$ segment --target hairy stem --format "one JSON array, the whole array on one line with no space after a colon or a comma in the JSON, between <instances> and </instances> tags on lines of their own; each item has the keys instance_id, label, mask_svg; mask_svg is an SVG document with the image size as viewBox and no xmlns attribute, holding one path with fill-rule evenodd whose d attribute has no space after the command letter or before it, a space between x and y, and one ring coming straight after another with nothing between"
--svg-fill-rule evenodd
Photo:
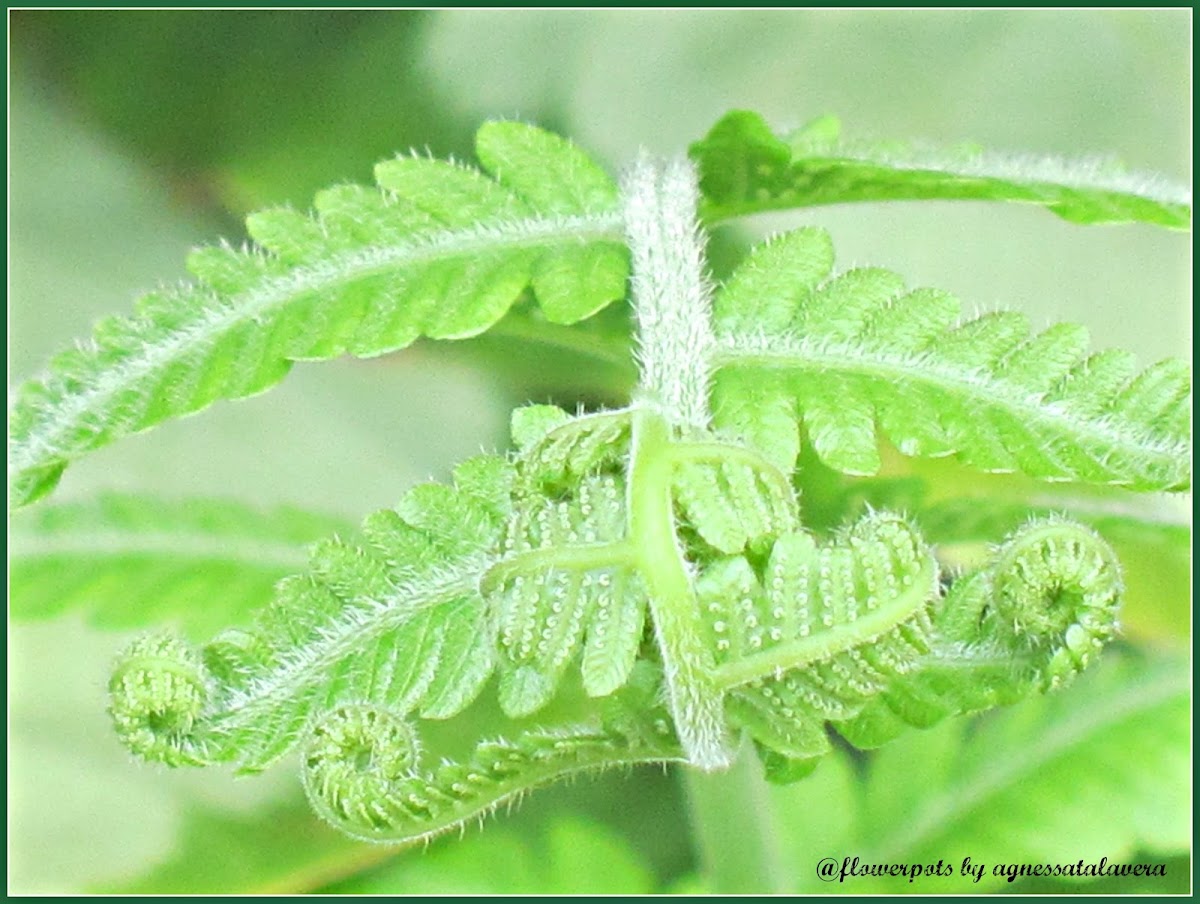
<instances>
[{"instance_id":1,"label":"hairy stem","mask_svg":"<svg viewBox=\"0 0 1200 904\"><path fill-rule=\"evenodd\" d=\"M629 173L624 184L626 237L632 257L632 291L637 329L641 400L658 408L671 424L701 428L708 425L709 362L714 339L711 326L711 287L705 275L703 238L697 227L696 212L699 195L695 170L687 160L673 160L660 169L644 155Z\"/></svg>"},{"instance_id":2,"label":"hairy stem","mask_svg":"<svg viewBox=\"0 0 1200 904\"><path fill-rule=\"evenodd\" d=\"M671 438L668 424L659 414L639 408L634 413L632 455L629 485L630 538L650 592L649 597L677 734L691 764L706 770L720 769L729 765L730 757L724 737L723 697L715 681L717 668L704 637L701 616L691 575L677 542L671 494Z\"/></svg>"},{"instance_id":3,"label":"hairy stem","mask_svg":"<svg viewBox=\"0 0 1200 904\"><path fill-rule=\"evenodd\" d=\"M727 768L731 757L725 739L722 693L715 684L715 663L706 643L692 576L677 541L672 498L672 428L702 429L708 425L709 360L713 341L711 326L711 289L703 271L703 241L697 227L698 186L695 171L686 160L674 160L662 167L643 155L628 174L623 185L626 236L632 257L632 292L638 344L639 386L634 416L628 499L630 538L646 581L674 720L682 746L692 764L706 770Z\"/></svg>"}]
</instances>

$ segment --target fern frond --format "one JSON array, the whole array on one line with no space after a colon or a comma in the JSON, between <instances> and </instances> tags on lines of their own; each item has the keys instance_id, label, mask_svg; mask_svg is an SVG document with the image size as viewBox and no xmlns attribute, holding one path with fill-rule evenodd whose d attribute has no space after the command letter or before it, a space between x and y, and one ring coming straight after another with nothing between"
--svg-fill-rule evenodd
<instances>
[{"instance_id":1,"label":"fern frond","mask_svg":"<svg viewBox=\"0 0 1200 904\"><path fill-rule=\"evenodd\" d=\"M769 755L795 761L821 756L830 748L824 725L852 718L895 678L917 667L929 647L931 609L938 597L936 562L910 525L895 516L878 514L866 517L829 545L820 547L804 532L779 536L759 574L744 557L719 559L699 577L698 591L717 661L718 683L727 691L726 714L735 724L745 729Z\"/></svg>"},{"instance_id":2,"label":"fern frond","mask_svg":"<svg viewBox=\"0 0 1200 904\"><path fill-rule=\"evenodd\" d=\"M43 507L16 515L9 525L10 615L14 620L49 618L73 609L83 609L92 623L111 628L132 628L171 623L193 638L207 637L224 627L246 623L254 611L270 602L276 582L305 565L307 545L351 526L337 518L290 509L262 511L228 500L167 500L129 494L107 494L94 500Z\"/></svg>"},{"instance_id":3,"label":"fern frond","mask_svg":"<svg viewBox=\"0 0 1200 904\"><path fill-rule=\"evenodd\" d=\"M672 451L677 462L672 489L682 529L694 531L706 544L723 553L732 554L798 528L799 524L795 494L787 477L767 459L752 448L725 443L695 441L676 443Z\"/></svg>"},{"instance_id":4,"label":"fern frond","mask_svg":"<svg viewBox=\"0 0 1200 904\"><path fill-rule=\"evenodd\" d=\"M910 674L899 677L854 720L837 728L853 743L861 747L879 746L910 725L928 727L951 715L979 711L1063 686L1090 664L1116 632L1118 608L1123 587L1120 566L1110 547L1089 528L1058 518L1033 521L1015 532L997 548L987 566L956 580L935 614L935 630L929 653Z\"/></svg>"},{"instance_id":5,"label":"fern frond","mask_svg":"<svg viewBox=\"0 0 1200 904\"><path fill-rule=\"evenodd\" d=\"M715 425L775 455L775 463L790 470L798 440L794 419L800 418L814 447L828 465L851 474L873 474L878 470L877 427L907 456L956 455L967 464L988 471L1019 471L1038 478L1124 485L1137 489L1185 489L1190 486L1190 369L1182 361L1166 360L1135 376L1130 356L1112 351L1086 355L1086 333L1079 327L1062 324L1030 337L1026 319L1014 313L991 314L957 325L959 305L951 296L923 289L905 293L898 278L882 270L854 270L826 280L833 259L829 236L819 229L803 229L783 236L755 250L716 298L717 342L713 399Z\"/></svg>"},{"instance_id":6,"label":"fern frond","mask_svg":"<svg viewBox=\"0 0 1200 904\"><path fill-rule=\"evenodd\" d=\"M253 214L246 224L256 248L211 247L192 253L187 264L199 282L144 296L133 319L110 318L97 325L92 343L56 356L44 378L24 384L10 408L9 460L10 506L21 506L51 491L69 461L120 438L220 401L261 393L282 379L294 361L326 359L343 354L373 356L405 347L421 336L454 339L478 334L500 319L529 286L548 320L562 324L578 321L624 295L628 268L614 184L592 161L563 139L518 123L489 123L477 135L477 153L493 178L467 167L415 157L386 161L375 169L380 190L344 185L318 194L313 217L284 208ZM565 181L546 180L548 170Z\"/></svg>"},{"instance_id":7,"label":"fern frond","mask_svg":"<svg viewBox=\"0 0 1200 904\"><path fill-rule=\"evenodd\" d=\"M505 557L487 578L485 592L494 616L501 655L500 704L512 717L524 716L543 707L553 695L562 674L587 639L583 669L586 689L595 696L610 693L625 682L641 641L646 595L628 544L624 481L608 474L584 479L569 500L544 500L514 513L505 542Z\"/></svg>"},{"instance_id":8,"label":"fern frond","mask_svg":"<svg viewBox=\"0 0 1200 904\"><path fill-rule=\"evenodd\" d=\"M995 154L972 147L944 150L899 144L840 140L840 123L832 117L822 118L791 134L777 137L759 114L733 110L716 123L705 138L693 144L689 152L700 168L704 219L710 222L755 212L856 201L957 199L1007 201L1040 204L1068 221L1087 224L1144 222L1176 229L1190 229L1191 218L1190 191L1160 178L1129 173L1112 159L1065 160L1049 156Z\"/></svg>"},{"instance_id":9,"label":"fern frond","mask_svg":"<svg viewBox=\"0 0 1200 904\"><path fill-rule=\"evenodd\" d=\"M463 761L445 760L433 767L424 767L411 727L393 714L369 707L347 707L333 712L313 728L305 753L304 786L314 810L326 821L348 834L366 841L397 843L430 838L489 812L534 788L569 775L634 764L678 760L682 754L659 710L657 728L630 731L629 719L619 715L616 705L609 705L607 715L587 723L518 729L511 737L479 742ZM644 724L653 710L649 700L637 699L636 719Z\"/></svg>"},{"instance_id":10,"label":"fern frond","mask_svg":"<svg viewBox=\"0 0 1200 904\"><path fill-rule=\"evenodd\" d=\"M522 470L527 484L535 489L561 488L577 481L586 474L602 469L616 470L627 456L631 437L631 413L626 409L596 412L572 417L556 406L530 405L515 410L512 419L513 444L523 452Z\"/></svg>"},{"instance_id":11,"label":"fern frond","mask_svg":"<svg viewBox=\"0 0 1200 904\"><path fill-rule=\"evenodd\" d=\"M226 633L195 655L181 646L170 648L178 661L203 660L203 707L188 732L172 735L170 745L193 762L237 761L244 772L261 770L288 751L320 713L344 703L370 703L404 714L416 711L429 718L445 718L461 710L478 694L494 665L494 643L479 588L480 577L494 558L508 513L513 471L503 459L483 457L464 462L456 471L457 489L434 485L413 488L396 509L367 519L360 544L332 538L315 547L308 572L282 582L274 602L260 615L252 631ZM143 682L157 687L155 674L175 674L179 669L165 653L149 664L135 645L117 667L122 679L113 685L113 713L137 706L150 715L156 710L135 692Z\"/></svg>"}]
</instances>

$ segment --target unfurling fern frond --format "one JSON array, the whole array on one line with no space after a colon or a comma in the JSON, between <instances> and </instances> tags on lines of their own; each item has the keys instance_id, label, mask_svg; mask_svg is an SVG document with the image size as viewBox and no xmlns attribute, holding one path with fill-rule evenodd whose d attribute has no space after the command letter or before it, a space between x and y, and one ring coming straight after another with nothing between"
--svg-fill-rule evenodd
<instances>
[{"instance_id":1,"label":"unfurling fern frond","mask_svg":"<svg viewBox=\"0 0 1200 904\"><path fill-rule=\"evenodd\" d=\"M1134 377L1124 356L1085 356L1083 334L1067 326L1030 338L1023 319L997 315L954 327L958 305L938 292L905 292L897 276L861 269L828 281L833 256L825 233L805 229L757 249L717 296L714 322L695 219L695 178L685 165L641 161L625 184L625 235L639 269L633 290L643 382L629 408L574 416L541 404L514 413L512 457L478 456L455 469L453 487L427 483L366 520L358 535L317 542L307 572L280 582L275 599L248 631L226 631L200 650L165 635L138 640L117 664L110 708L120 735L137 755L175 765L227 762L253 773L303 744L306 790L316 812L359 839L396 842L436 834L558 776L622 763L680 761L711 771L731 764L736 731L753 738L773 780L792 781L830 748L829 728L866 747L899 731L1055 687L1084 667L1113 632L1120 578L1112 553L1086 529L1061 521L1036 523L1015 535L984 569L956 581L945 598L936 558L908 520L872 512L822 546L804 529L792 474L802 430L829 464L857 474L878 469L876 423L905 454L955 454L982 468L1161 489L1188 485L1187 375L1171 363ZM281 300L278 329L227 335L182 371L164 357L162 378L190 388L158 414L180 413L205 391L229 392L224 357L249 354L254 362L351 351L368 355L421 335L458 336L486 327L531 283L548 318L569 321L622 292L624 250L608 231L612 188L569 146L522 126L494 125L481 132L479 155L497 179L438 164L403 161L381 167L387 202L355 190L322 195L318 222L279 213L251 221L254 233L274 256L254 260L255 276L277 288L321 272L322 261L364 261L354 247L443 249L442 234L475 237L402 272L372 266ZM199 267L236 305L265 298L237 269L250 258L218 254ZM472 244L491 223L525 223L510 244ZM440 735L436 724L471 708L471 737ZM288 332L290 316L316 317L317 305L334 320ZM596 224L598 244L574 244L579 223ZM563 175L559 188L544 186L537 162ZM602 289L577 293L570 282L587 274ZM393 233L392 208L404 209L407 232Z\"/></svg>"},{"instance_id":2,"label":"unfurling fern frond","mask_svg":"<svg viewBox=\"0 0 1200 904\"><path fill-rule=\"evenodd\" d=\"M315 811L332 825L365 841L396 842L426 839L481 816L530 789L565 776L631 764L677 760L682 755L669 727L669 719L644 692L658 684L649 674L626 693L614 698L588 722L516 728L510 736L479 742L462 761L443 759L436 765L425 765L410 725L392 713L369 706L344 707L331 713L313 727L305 752L303 772L305 789Z\"/></svg>"},{"instance_id":3,"label":"unfurling fern frond","mask_svg":"<svg viewBox=\"0 0 1200 904\"><path fill-rule=\"evenodd\" d=\"M396 509L369 517L357 544L336 539L317 544L308 573L285 580L252 631L223 634L199 654L174 641L149 660L136 642L122 660L113 689L113 715L138 710L148 725L156 725L158 705L139 690L160 686L159 674L188 675L205 690L203 707L190 716L186 732L172 727L167 739L190 762L236 761L244 772L261 770L292 748L310 723L325 711L344 704L371 703L402 714L417 712L429 718L446 718L464 709L478 694L494 666L494 643L478 580L497 550L507 517L513 474L503 459L480 457L459 465L456 489L432 484L414 488ZM154 747L147 741L134 749L154 759ZM117 719L135 724L134 715Z\"/></svg>"},{"instance_id":4,"label":"unfurling fern frond","mask_svg":"<svg viewBox=\"0 0 1200 904\"><path fill-rule=\"evenodd\" d=\"M56 357L44 379L24 385L10 411L10 506L21 506L49 492L70 460L122 437L201 409L218 400L250 396L276 384L296 360L328 359L343 354L374 356L407 346L420 336L451 339L477 335L499 320L529 287L550 322L574 323L624 295L628 266L620 229L615 183L589 159L567 141L528 125L499 122L485 125L477 136L477 155L493 179L465 166L415 157L385 161L376 168L379 190L346 185L318 194L313 217L284 208L253 214L246 225L256 248L211 247L194 252L187 265L200 282L144 296L133 319L112 318L98 323L92 343Z\"/></svg>"},{"instance_id":5,"label":"unfurling fern frond","mask_svg":"<svg viewBox=\"0 0 1200 904\"><path fill-rule=\"evenodd\" d=\"M996 549L988 565L956 580L936 613L930 652L913 672L896 678L859 718L839 728L856 746L879 746L910 725L928 727L950 715L973 712L1015 702L1035 692L1044 692L1061 686L1090 664L1115 633L1122 585L1120 566L1110 547L1089 528L1058 518L1029 522Z\"/></svg>"},{"instance_id":6,"label":"unfurling fern frond","mask_svg":"<svg viewBox=\"0 0 1200 904\"><path fill-rule=\"evenodd\" d=\"M1190 369L1181 361L1167 360L1136 375L1131 356L1116 351L1087 355L1084 329L1062 324L1030 337L1026 318L1014 313L991 314L957 325L959 305L948 295L923 289L906 293L899 278L883 270L853 270L828 280L833 252L826 232L803 228L757 248L715 299L717 342L713 402L716 426L772 454L778 466L791 468L798 442L797 418L818 453L829 465L851 474L874 474L879 468L877 428L906 456L956 455L967 464L988 471L1018 471L1038 478L1124 485L1137 489L1185 489L1190 486Z\"/></svg>"},{"instance_id":7,"label":"unfurling fern frond","mask_svg":"<svg viewBox=\"0 0 1200 904\"><path fill-rule=\"evenodd\" d=\"M213 695L212 681L198 654L185 643L169 635L143 637L133 643L120 659L110 680L110 711L119 737L133 753L147 760L163 762L169 765L193 764L200 765L209 761L209 754L194 738L196 723L202 719Z\"/></svg>"}]
</instances>

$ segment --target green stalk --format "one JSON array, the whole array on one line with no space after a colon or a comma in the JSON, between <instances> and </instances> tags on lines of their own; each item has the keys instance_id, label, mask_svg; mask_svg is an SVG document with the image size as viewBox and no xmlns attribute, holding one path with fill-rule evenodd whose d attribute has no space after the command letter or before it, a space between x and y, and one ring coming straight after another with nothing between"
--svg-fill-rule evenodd
<instances>
[{"instance_id":1,"label":"green stalk","mask_svg":"<svg viewBox=\"0 0 1200 904\"><path fill-rule=\"evenodd\" d=\"M672 459L670 429L659 413L635 408L628 499L630 539L646 582L676 730L690 764L706 770L728 767L730 756L725 739L722 690L717 686L715 662L704 637L701 616L690 573L677 543L671 494Z\"/></svg>"},{"instance_id":2,"label":"green stalk","mask_svg":"<svg viewBox=\"0 0 1200 904\"><path fill-rule=\"evenodd\" d=\"M684 770L685 789L695 841L708 891L717 894L785 894L794 892L793 868L783 848L762 767L749 744L744 744L736 761L728 771L706 774L693 769Z\"/></svg>"}]
</instances>

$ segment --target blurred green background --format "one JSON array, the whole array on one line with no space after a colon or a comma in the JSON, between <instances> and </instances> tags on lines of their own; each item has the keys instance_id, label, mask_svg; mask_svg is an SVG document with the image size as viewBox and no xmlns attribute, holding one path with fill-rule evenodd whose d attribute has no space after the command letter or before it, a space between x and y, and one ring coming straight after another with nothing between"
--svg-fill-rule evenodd
<instances>
[{"instance_id":1,"label":"blurred green background","mask_svg":"<svg viewBox=\"0 0 1200 904\"><path fill-rule=\"evenodd\" d=\"M638 151L681 152L730 107L759 110L779 129L836 112L848 136L977 142L989 148L1067 154L1116 153L1131 166L1190 183L1191 11L607 11L279 12L10 11L10 383L36 373L51 352L86 334L98 315L127 312L138 292L181 277L187 249L220 236L240 241L243 214L270 203L306 205L315 190L340 180L367 181L374 161L412 147L469 158L473 131L484 117L520 117L562 131L616 170ZM104 682L110 657L127 639L68 618L9 628L10 891L148 890L635 891L689 887L696 863L676 778L652 770L546 791L466 843L436 844L429 855L376 866L389 852L347 843L316 825L297 802L295 775L286 767L254 781L136 767L111 736L104 711ZM113 488L186 495L227 495L264 504L287 502L357 518L478 449L503 447L507 410L527 396L547 398L554 378L545 361L510 361L422 344L385 360L299 366L278 391L170 424L91 455L68 471L57 498L76 498ZM1087 323L1099 347L1119 344L1148 361L1190 351L1191 237L1140 227L1080 229L1036 209L965 202L827 207L747 222L748 236L811 222L831 229L842 267L873 263L958 294L973 309L1025 309L1039 326L1064 318Z\"/></svg>"}]
</instances>

